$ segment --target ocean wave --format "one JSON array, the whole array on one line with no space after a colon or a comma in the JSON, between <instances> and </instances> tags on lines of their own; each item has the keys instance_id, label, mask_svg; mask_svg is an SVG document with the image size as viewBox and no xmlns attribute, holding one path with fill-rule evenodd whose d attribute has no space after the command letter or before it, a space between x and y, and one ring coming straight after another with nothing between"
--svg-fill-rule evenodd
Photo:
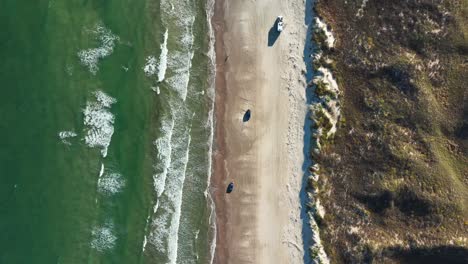
<instances>
[{"instance_id":1,"label":"ocean wave","mask_svg":"<svg viewBox=\"0 0 468 264\"><path fill-rule=\"evenodd\" d=\"M194 55L193 51L189 52L184 52L176 51L170 56L169 61L169 66L175 74L166 80L170 87L174 90L180 95L181 99L185 101L187 96L188 86L190 78L191 62Z\"/></svg>"},{"instance_id":2,"label":"ocean wave","mask_svg":"<svg viewBox=\"0 0 468 264\"><path fill-rule=\"evenodd\" d=\"M101 167L99 174L99 178L101 178L103 176L105 168L104 164L102 162Z\"/></svg>"},{"instance_id":3,"label":"ocean wave","mask_svg":"<svg viewBox=\"0 0 468 264\"><path fill-rule=\"evenodd\" d=\"M149 239L150 243L157 248L155 249L162 253L166 253L166 251L165 242L169 235L169 227L168 229L167 224L169 221L169 215L167 212L166 214L162 214L154 219L152 220L152 224L151 224L154 229L150 234Z\"/></svg>"},{"instance_id":4,"label":"ocean wave","mask_svg":"<svg viewBox=\"0 0 468 264\"><path fill-rule=\"evenodd\" d=\"M162 253L167 253L170 263L176 263L177 256L178 234L180 220L182 199L182 191L185 178L185 172L188 159L188 155L189 151L188 146L191 138L188 138L186 154L177 158L171 166L167 186L167 191L165 192L164 203L161 204L162 213L153 220L153 225L155 229L150 238L151 243L156 246L156 249Z\"/></svg>"},{"instance_id":5,"label":"ocean wave","mask_svg":"<svg viewBox=\"0 0 468 264\"><path fill-rule=\"evenodd\" d=\"M159 95L160 94L160 90L159 86L154 87L153 85L151 88L152 91L157 92L155 93Z\"/></svg>"},{"instance_id":6,"label":"ocean wave","mask_svg":"<svg viewBox=\"0 0 468 264\"><path fill-rule=\"evenodd\" d=\"M62 131L58 133L58 135L62 142L67 145L71 145L71 142L67 140L70 138L76 137L78 135L73 131Z\"/></svg>"},{"instance_id":7,"label":"ocean wave","mask_svg":"<svg viewBox=\"0 0 468 264\"><path fill-rule=\"evenodd\" d=\"M102 252L106 250L112 249L115 245L117 238L113 231L113 225L108 223L109 224L103 225L105 226L97 227L93 228L92 232L92 236L91 247L97 250L98 251Z\"/></svg>"},{"instance_id":8,"label":"ocean wave","mask_svg":"<svg viewBox=\"0 0 468 264\"><path fill-rule=\"evenodd\" d=\"M98 182L98 188L101 193L107 194L109 195L118 193L124 188L125 184L125 180L122 176L121 174L117 173L113 172L115 173L106 173L101 177L100 178Z\"/></svg>"},{"instance_id":9,"label":"ocean wave","mask_svg":"<svg viewBox=\"0 0 468 264\"><path fill-rule=\"evenodd\" d=\"M195 19L195 9L192 2L188 1L178 1L177 4L173 4L168 0L161 1L162 19L166 26L166 27L171 29L171 32L179 32L177 33L171 34L171 38L176 40L177 45L173 49L168 57L168 66L171 70L171 76L167 78L167 82L179 95L185 101L187 95L187 91L190 75L190 71L194 54L193 46L194 40L193 27Z\"/></svg>"},{"instance_id":10,"label":"ocean wave","mask_svg":"<svg viewBox=\"0 0 468 264\"><path fill-rule=\"evenodd\" d=\"M161 131L163 136L155 140L154 144L158 152L157 159L158 159L155 166L155 170L157 173L153 176L154 184L155 189L157 197L160 197L164 190L169 166L170 166L171 162L172 146L171 147L172 136L174 128L174 120L162 120L161 127Z\"/></svg>"},{"instance_id":11,"label":"ocean wave","mask_svg":"<svg viewBox=\"0 0 468 264\"><path fill-rule=\"evenodd\" d=\"M165 79L165 77L167 66L167 62L168 50L167 46L168 36L168 30L167 28L164 34L164 40L162 44L161 43L161 48L160 61L158 67L158 81L161 82Z\"/></svg>"},{"instance_id":12,"label":"ocean wave","mask_svg":"<svg viewBox=\"0 0 468 264\"><path fill-rule=\"evenodd\" d=\"M157 62L155 57L153 56L148 56L146 59L146 63L144 67L143 68L144 71L147 76L150 76L156 73L157 66Z\"/></svg>"},{"instance_id":13,"label":"ocean wave","mask_svg":"<svg viewBox=\"0 0 468 264\"><path fill-rule=\"evenodd\" d=\"M174 181L170 181L168 185L168 189L172 191L169 194L170 200L173 201L173 208L174 212L172 215L169 231L168 243L167 248L168 256L171 263L175 264L177 259L178 241L178 234L180 222L182 201L183 187L186 175L186 172L190 149L189 149L191 138L189 134L190 130L187 133L188 138L186 148L186 152L184 156L177 160L176 166L182 166L173 170L175 174L170 176L174 178Z\"/></svg>"},{"instance_id":14,"label":"ocean wave","mask_svg":"<svg viewBox=\"0 0 468 264\"><path fill-rule=\"evenodd\" d=\"M145 234L144 237L142 251L146 251L145 250L147 243L147 237Z\"/></svg>"},{"instance_id":15,"label":"ocean wave","mask_svg":"<svg viewBox=\"0 0 468 264\"><path fill-rule=\"evenodd\" d=\"M98 70L98 64L99 60L110 55L112 53L115 46L115 42L119 40L119 37L115 35L108 29L101 24L97 24L95 28L92 32L100 43L99 47L79 51L78 56L82 64L87 67L92 74L96 74Z\"/></svg>"},{"instance_id":16,"label":"ocean wave","mask_svg":"<svg viewBox=\"0 0 468 264\"><path fill-rule=\"evenodd\" d=\"M146 220L145 230L145 234L143 240L142 252L144 252L146 248L147 243L148 241L146 233L148 229L149 225L149 222L151 218L151 214L149 214Z\"/></svg>"},{"instance_id":17,"label":"ocean wave","mask_svg":"<svg viewBox=\"0 0 468 264\"><path fill-rule=\"evenodd\" d=\"M92 102L88 102L83 112L84 116L84 124L86 127L85 143L90 147L96 147L101 149L101 153L103 157L107 157L107 150L111 140L114 130L113 124L114 122L114 117L109 108L117 101L100 90L94 93L96 101Z\"/></svg>"},{"instance_id":18,"label":"ocean wave","mask_svg":"<svg viewBox=\"0 0 468 264\"><path fill-rule=\"evenodd\" d=\"M176 263L177 258L178 238L178 234L180 222L182 201L183 188L185 180L190 148L189 148L191 140L190 133L191 129L186 127L190 122L186 112L183 107L174 110L175 127L172 134L170 143L172 147L170 165L167 170L165 187L158 200L159 204L159 208L151 224L152 231L149 237L149 242L156 247L154 248L159 252L168 256L169 263Z\"/></svg>"}]
</instances>

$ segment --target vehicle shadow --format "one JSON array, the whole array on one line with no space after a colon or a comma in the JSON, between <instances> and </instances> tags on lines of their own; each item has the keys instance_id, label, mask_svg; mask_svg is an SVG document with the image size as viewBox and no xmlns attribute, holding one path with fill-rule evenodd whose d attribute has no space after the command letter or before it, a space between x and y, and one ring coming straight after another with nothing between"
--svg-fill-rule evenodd
<instances>
[{"instance_id":1,"label":"vehicle shadow","mask_svg":"<svg viewBox=\"0 0 468 264\"><path fill-rule=\"evenodd\" d=\"M274 45L280 34L281 33L276 30L277 26L278 20L275 20L274 24L273 25L270 29L268 33L268 46L270 47Z\"/></svg>"}]
</instances>

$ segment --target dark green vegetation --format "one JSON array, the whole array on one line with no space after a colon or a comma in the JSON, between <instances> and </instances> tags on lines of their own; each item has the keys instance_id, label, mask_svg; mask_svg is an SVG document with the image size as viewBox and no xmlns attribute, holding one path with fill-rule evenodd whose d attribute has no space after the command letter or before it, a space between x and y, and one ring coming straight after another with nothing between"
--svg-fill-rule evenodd
<instances>
[{"instance_id":1,"label":"dark green vegetation","mask_svg":"<svg viewBox=\"0 0 468 264\"><path fill-rule=\"evenodd\" d=\"M322 171L319 183L321 190L319 195L326 210L325 218L320 221L321 237L332 263L468 263L468 49L468 2L435 0L377 1L369 0L358 16L362 1L320 0L316 7L317 12L332 28L337 41L336 48L325 52L334 62L333 73L338 80L341 92L342 118L333 144L324 144L318 158ZM317 34L316 39L324 38Z\"/></svg>"}]
</instances>

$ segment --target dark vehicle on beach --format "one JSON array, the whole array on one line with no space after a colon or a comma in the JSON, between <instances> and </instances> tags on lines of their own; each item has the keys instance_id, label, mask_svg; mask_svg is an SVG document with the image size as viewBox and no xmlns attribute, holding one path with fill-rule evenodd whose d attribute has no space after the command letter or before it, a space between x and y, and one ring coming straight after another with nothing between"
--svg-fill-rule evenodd
<instances>
[{"instance_id":1,"label":"dark vehicle on beach","mask_svg":"<svg viewBox=\"0 0 468 264\"><path fill-rule=\"evenodd\" d=\"M227 188L226 193L231 193L233 191L234 187L234 183L233 182L229 183L229 184Z\"/></svg>"},{"instance_id":2,"label":"dark vehicle on beach","mask_svg":"<svg viewBox=\"0 0 468 264\"><path fill-rule=\"evenodd\" d=\"M249 108L245 113L243 117L243 122L245 122L249 121L251 117L251 112Z\"/></svg>"}]
</instances>

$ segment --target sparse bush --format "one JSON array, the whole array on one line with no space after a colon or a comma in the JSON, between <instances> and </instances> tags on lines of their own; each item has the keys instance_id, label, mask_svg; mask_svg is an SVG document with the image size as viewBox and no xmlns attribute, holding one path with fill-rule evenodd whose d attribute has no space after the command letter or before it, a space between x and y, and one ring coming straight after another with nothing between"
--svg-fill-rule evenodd
<instances>
[{"instance_id":1,"label":"sparse bush","mask_svg":"<svg viewBox=\"0 0 468 264\"><path fill-rule=\"evenodd\" d=\"M330 96L332 98L336 98L336 94L332 91L329 89L328 84L323 81L324 80L319 79L316 83L315 90L315 94L320 97Z\"/></svg>"}]
</instances>

